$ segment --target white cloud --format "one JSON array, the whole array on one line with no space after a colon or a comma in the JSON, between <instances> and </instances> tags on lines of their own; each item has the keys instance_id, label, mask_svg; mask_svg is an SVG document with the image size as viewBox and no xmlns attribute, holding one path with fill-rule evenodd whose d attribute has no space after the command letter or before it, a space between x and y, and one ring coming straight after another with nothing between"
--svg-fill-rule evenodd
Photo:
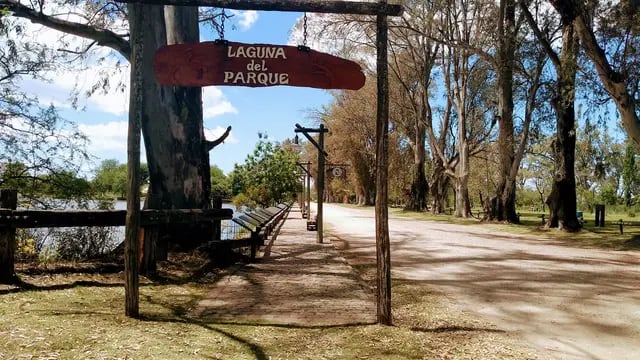
<instances>
[{"instance_id":1,"label":"white cloud","mask_svg":"<svg viewBox=\"0 0 640 360\"><path fill-rule=\"evenodd\" d=\"M90 142L88 146L89 151L100 160L115 159L121 163L127 163L127 143L128 121L114 121L105 123L93 124L82 124L78 125L79 130L87 136ZM147 163L144 142L143 141L141 147L140 162Z\"/></svg>"},{"instance_id":2,"label":"white cloud","mask_svg":"<svg viewBox=\"0 0 640 360\"><path fill-rule=\"evenodd\" d=\"M215 127L217 128L210 129L206 129L204 130L205 136L206 139L212 141L219 138L226 130L226 128L219 126ZM238 140L234 137L233 133L233 129L225 140L224 142L227 143L238 143Z\"/></svg>"},{"instance_id":3,"label":"white cloud","mask_svg":"<svg viewBox=\"0 0 640 360\"><path fill-rule=\"evenodd\" d=\"M259 16L258 12L254 10L241 11L235 10L230 10L233 15L238 17L238 22L242 31L246 31L252 27L254 23L258 20Z\"/></svg>"},{"instance_id":4,"label":"white cloud","mask_svg":"<svg viewBox=\"0 0 640 360\"><path fill-rule=\"evenodd\" d=\"M70 100L76 93L78 108L97 108L97 110L117 115L124 115L128 110L128 103L129 67L128 63L113 51L104 47L96 47L91 49L87 58L69 63L61 62L56 69L40 74L49 81L44 82L25 77L20 85L28 94L37 96L43 105L53 104L57 107L66 108L72 108ZM20 41L44 43L51 47L54 53L61 49L77 51L85 49L91 42L76 36L69 35L35 24L24 22L25 32L31 36ZM107 78L109 86L93 92L93 96L87 97L87 93L97 84L102 84Z\"/></svg>"},{"instance_id":5,"label":"white cloud","mask_svg":"<svg viewBox=\"0 0 640 360\"><path fill-rule=\"evenodd\" d=\"M215 117L227 113L236 114L239 112L233 106L226 98L220 89L216 87L203 87L203 117L206 119Z\"/></svg>"},{"instance_id":6,"label":"white cloud","mask_svg":"<svg viewBox=\"0 0 640 360\"><path fill-rule=\"evenodd\" d=\"M79 130L83 133L90 139L91 143L89 147L94 153L126 152L127 146L127 137L128 121L114 121L105 123L88 125L89 124L82 124L78 125Z\"/></svg>"}]
</instances>

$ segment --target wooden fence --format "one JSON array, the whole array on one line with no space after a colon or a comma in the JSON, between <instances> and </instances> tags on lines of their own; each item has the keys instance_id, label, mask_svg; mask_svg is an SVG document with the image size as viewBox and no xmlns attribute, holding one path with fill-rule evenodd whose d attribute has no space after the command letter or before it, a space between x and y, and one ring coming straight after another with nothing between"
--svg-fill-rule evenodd
<instances>
[{"instance_id":1,"label":"wooden fence","mask_svg":"<svg viewBox=\"0 0 640 360\"><path fill-rule=\"evenodd\" d=\"M16 210L17 204L17 192L13 190L0 190L0 283L10 283L15 281L14 258L16 243L15 237L17 228L38 228L92 226L125 226L126 210ZM233 209L177 209L175 210L141 210L140 217L141 227L152 227L167 224L191 224L216 223L222 220L233 218Z\"/></svg>"}]
</instances>

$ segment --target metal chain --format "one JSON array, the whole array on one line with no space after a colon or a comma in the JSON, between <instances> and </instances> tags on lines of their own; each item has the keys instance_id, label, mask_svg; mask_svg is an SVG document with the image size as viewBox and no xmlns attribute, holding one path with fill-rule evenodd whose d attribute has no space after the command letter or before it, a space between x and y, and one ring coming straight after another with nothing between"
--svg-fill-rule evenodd
<instances>
[{"instance_id":1,"label":"metal chain","mask_svg":"<svg viewBox=\"0 0 640 360\"><path fill-rule=\"evenodd\" d=\"M222 10L221 17L221 22L219 30L219 35L221 40L224 40L225 25L225 21L226 15L224 7Z\"/></svg>"},{"instance_id":2,"label":"metal chain","mask_svg":"<svg viewBox=\"0 0 640 360\"><path fill-rule=\"evenodd\" d=\"M307 47L307 35L308 37L307 28L307 14L305 11L303 19L303 46Z\"/></svg>"}]
</instances>

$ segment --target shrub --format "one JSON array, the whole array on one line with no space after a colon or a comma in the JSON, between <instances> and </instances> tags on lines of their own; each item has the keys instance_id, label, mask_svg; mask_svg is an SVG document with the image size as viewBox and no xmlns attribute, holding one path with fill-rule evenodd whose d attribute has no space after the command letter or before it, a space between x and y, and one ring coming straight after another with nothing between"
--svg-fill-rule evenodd
<instances>
[{"instance_id":1,"label":"shrub","mask_svg":"<svg viewBox=\"0 0 640 360\"><path fill-rule=\"evenodd\" d=\"M78 228L60 229L56 230L53 239L58 257L63 260L83 260L94 259L105 255L112 250L116 244L116 240L114 234L116 230L112 227L76 227Z\"/></svg>"}]
</instances>

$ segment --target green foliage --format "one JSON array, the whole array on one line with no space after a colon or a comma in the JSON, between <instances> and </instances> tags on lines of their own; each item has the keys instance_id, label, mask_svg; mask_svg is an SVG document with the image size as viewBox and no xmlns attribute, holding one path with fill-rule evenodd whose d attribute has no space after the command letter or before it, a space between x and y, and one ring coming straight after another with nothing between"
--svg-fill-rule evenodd
<instances>
[{"instance_id":1,"label":"green foliage","mask_svg":"<svg viewBox=\"0 0 640 360\"><path fill-rule=\"evenodd\" d=\"M517 207L521 208L525 208L529 209L530 208L537 209L541 208L542 204L543 204L540 200L540 196L538 192L527 187L522 187L524 188L519 189L517 200Z\"/></svg>"},{"instance_id":2,"label":"green foliage","mask_svg":"<svg viewBox=\"0 0 640 360\"><path fill-rule=\"evenodd\" d=\"M623 195L624 201L626 206L632 206L634 197L636 198L640 193L640 176L638 173L639 169L638 162L638 154L633 143L629 141L627 144L623 161L622 177Z\"/></svg>"},{"instance_id":3,"label":"green foliage","mask_svg":"<svg viewBox=\"0 0 640 360\"><path fill-rule=\"evenodd\" d=\"M618 197L617 192L614 186L608 184L604 186L600 189L600 190L598 198L599 202L606 205L616 205L618 202Z\"/></svg>"},{"instance_id":4,"label":"green foliage","mask_svg":"<svg viewBox=\"0 0 640 360\"><path fill-rule=\"evenodd\" d=\"M254 203L261 206L269 206L293 198L299 188L299 184L297 176L297 168L298 156L292 149L274 144L268 140L266 136L259 134L260 140L251 154L247 156L244 164L236 166L230 175L231 191L233 195L243 194L242 201L248 203Z\"/></svg>"},{"instance_id":5,"label":"green foliage","mask_svg":"<svg viewBox=\"0 0 640 360\"><path fill-rule=\"evenodd\" d=\"M62 118L52 105L41 104L37 98L22 91L21 83L24 78L43 79L43 73L57 69L56 61L60 60L62 52L46 47L50 44L32 42L32 34L25 34L22 23L12 17L0 16L0 36L3 40L3 45L0 51L0 136L0 187L17 189L22 197L37 199L43 195L56 196L73 196L84 195L88 190L86 183L76 177L82 166L89 158L86 150L87 139L74 124Z\"/></svg>"},{"instance_id":6,"label":"green foliage","mask_svg":"<svg viewBox=\"0 0 640 360\"><path fill-rule=\"evenodd\" d=\"M257 203L250 198L249 196L244 193L240 193L233 197L232 202L237 209L247 208L251 209L255 209L257 207Z\"/></svg>"},{"instance_id":7,"label":"green foliage","mask_svg":"<svg viewBox=\"0 0 640 360\"><path fill-rule=\"evenodd\" d=\"M222 170L218 167L216 165L212 165L210 170L211 186L211 191L212 195L216 196L220 196L224 198L230 197L232 193L230 178L226 176Z\"/></svg>"},{"instance_id":8,"label":"green foliage","mask_svg":"<svg viewBox=\"0 0 640 360\"><path fill-rule=\"evenodd\" d=\"M47 175L43 185L43 193L61 199L72 199L85 196L91 194L91 184L85 179L76 177L75 174L68 171L61 171L63 172L58 172Z\"/></svg>"},{"instance_id":9,"label":"green foliage","mask_svg":"<svg viewBox=\"0 0 640 360\"><path fill-rule=\"evenodd\" d=\"M128 172L126 164L120 164L116 159L107 159L109 160L104 160L96 171L96 174L92 182L92 185L96 192L104 196L109 195L116 196L122 198L126 198L127 192L127 182ZM147 164L141 164L140 171L140 184L146 184L149 180L149 172Z\"/></svg>"},{"instance_id":10,"label":"green foliage","mask_svg":"<svg viewBox=\"0 0 640 360\"><path fill-rule=\"evenodd\" d=\"M19 162L9 162L0 166L0 188L15 189L19 191L21 197L27 202L32 203L36 201L42 201L42 198L47 197L51 198L79 200L88 198L92 195L92 190L89 182L85 179L77 177L74 172L58 169L48 169L34 174L35 168L31 168L23 163Z\"/></svg>"}]
</instances>

